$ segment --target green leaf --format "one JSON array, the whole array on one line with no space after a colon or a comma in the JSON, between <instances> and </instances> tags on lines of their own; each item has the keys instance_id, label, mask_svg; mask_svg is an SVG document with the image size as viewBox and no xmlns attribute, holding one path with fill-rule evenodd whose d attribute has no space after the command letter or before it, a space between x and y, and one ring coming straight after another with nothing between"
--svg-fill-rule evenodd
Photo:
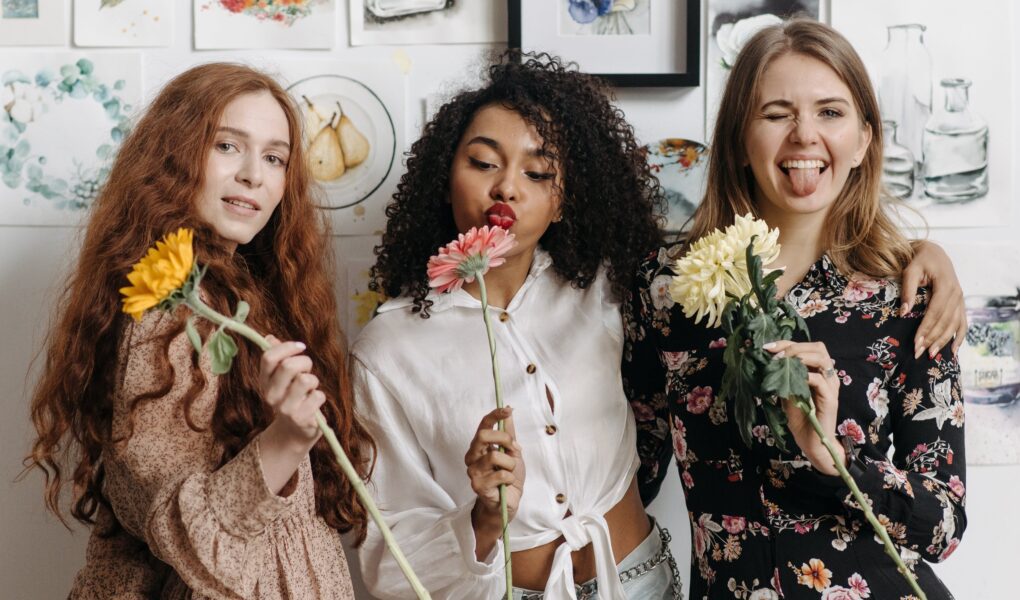
<instances>
[{"instance_id":1,"label":"green leaf","mask_svg":"<svg viewBox=\"0 0 1020 600\"><path fill-rule=\"evenodd\" d=\"M778 398L787 399L810 397L810 391L807 384L808 373L806 368L797 357L784 357L770 362L765 369L765 375L762 385L763 392L776 395Z\"/></svg>"},{"instance_id":2,"label":"green leaf","mask_svg":"<svg viewBox=\"0 0 1020 600\"><path fill-rule=\"evenodd\" d=\"M195 317L193 316L186 320L185 330L188 338L195 350L197 354L201 355L202 349L202 340L195 326Z\"/></svg>"},{"instance_id":3,"label":"green leaf","mask_svg":"<svg viewBox=\"0 0 1020 600\"><path fill-rule=\"evenodd\" d=\"M212 366L212 372L217 375L221 375L230 371L233 359L237 353L237 346L233 339L224 331L217 331L209 337L207 345L211 360Z\"/></svg>"},{"instance_id":4,"label":"green leaf","mask_svg":"<svg viewBox=\"0 0 1020 600\"><path fill-rule=\"evenodd\" d=\"M242 300L238 303L234 317L234 320L243 324L250 310L250 305L246 302Z\"/></svg>"},{"instance_id":5,"label":"green leaf","mask_svg":"<svg viewBox=\"0 0 1020 600\"><path fill-rule=\"evenodd\" d=\"M786 450L785 436L786 432L785 424L787 421L785 412L778 406L768 403L764 403L762 408L771 431L777 447L780 451L785 452Z\"/></svg>"},{"instance_id":6,"label":"green leaf","mask_svg":"<svg viewBox=\"0 0 1020 600\"><path fill-rule=\"evenodd\" d=\"M114 7L120 4L124 0L101 0L101 4L100 9L108 7Z\"/></svg>"},{"instance_id":7,"label":"green leaf","mask_svg":"<svg viewBox=\"0 0 1020 600\"><path fill-rule=\"evenodd\" d=\"M747 328L751 335L751 340L755 348L761 348L766 342L775 341L778 337L778 329L774 320L771 316L763 313L759 313L749 321Z\"/></svg>"}]
</instances>

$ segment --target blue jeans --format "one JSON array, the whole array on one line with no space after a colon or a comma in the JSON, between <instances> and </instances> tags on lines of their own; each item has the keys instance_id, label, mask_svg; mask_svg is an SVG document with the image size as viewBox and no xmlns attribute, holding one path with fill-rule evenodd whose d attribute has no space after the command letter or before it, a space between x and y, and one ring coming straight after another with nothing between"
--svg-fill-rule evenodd
<instances>
[{"instance_id":1,"label":"blue jeans","mask_svg":"<svg viewBox=\"0 0 1020 600\"><path fill-rule=\"evenodd\" d=\"M673 592L674 577L672 566L673 560L671 554L668 559L663 561L652 569L638 576L623 582L623 587L628 600L671 600L676 597ZM618 572L622 573L654 558L663 547L659 525L653 524L652 532L618 564ZM543 592L514 587L513 600L536 599L541 598ZM582 596L582 588L592 587L593 579L576 586L578 598L589 600L624 600L606 598L596 590L593 595ZM681 589L678 581L677 590Z\"/></svg>"}]
</instances>

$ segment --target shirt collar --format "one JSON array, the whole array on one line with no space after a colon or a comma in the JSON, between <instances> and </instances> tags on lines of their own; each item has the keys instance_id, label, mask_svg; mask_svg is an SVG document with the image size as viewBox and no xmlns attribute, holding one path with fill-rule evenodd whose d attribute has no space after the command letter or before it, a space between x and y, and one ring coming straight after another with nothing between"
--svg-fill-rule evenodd
<instances>
[{"instance_id":1,"label":"shirt collar","mask_svg":"<svg viewBox=\"0 0 1020 600\"><path fill-rule=\"evenodd\" d=\"M432 291L425 298L432 303L428 311L433 314L442 312L456 306L465 307L480 307L480 302L461 288L460 290L439 294ZM553 262L549 253L539 246L535 250L527 278L514 298L514 304L524 292ZM389 300L382 304L377 310L379 314L395 310L407 308L414 305L414 299L409 296L401 296L401 297Z\"/></svg>"}]
</instances>

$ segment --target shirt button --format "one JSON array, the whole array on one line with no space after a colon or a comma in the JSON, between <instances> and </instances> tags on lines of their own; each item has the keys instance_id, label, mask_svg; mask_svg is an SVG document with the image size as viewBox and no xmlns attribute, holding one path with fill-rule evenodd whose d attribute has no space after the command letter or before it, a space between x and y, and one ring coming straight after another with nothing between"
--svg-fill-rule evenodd
<instances>
[{"instance_id":1,"label":"shirt button","mask_svg":"<svg viewBox=\"0 0 1020 600\"><path fill-rule=\"evenodd\" d=\"M558 493L555 497L556 502L560 504L564 504L566 502L566 498L565 494L561 493Z\"/></svg>"},{"instance_id":2,"label":"shirt button","mask_svg":"<svg viewBox=\"0 0 1020 600\"><path fill-rule=\"evenodd\" d=\"M549 424L545 426L545 431L548 435L552 436L553 435L557 432L557 428L554 424Z\"/></svg>"},{"instance_id":3,"label":"shirt button","mask_svg":"<svg viewBox=\"0 0 1020 600\"><path fill-rule=\"evenodd\" d=\"M528 364L526 368L526 372L529 374L533 374L536 372L537 368L535 364Z\"/></svg>"},{"instance_id":4,"label":"shirt button","mask_svg":"<svg viewBox=\"0 0 1020 600\"><path fill-rule=\"evenodd\" d=\"M506 312L502 312L499 316L499 320L502 322L506 322L510 319L510 315Z\"/></svg>"}]
</instances>

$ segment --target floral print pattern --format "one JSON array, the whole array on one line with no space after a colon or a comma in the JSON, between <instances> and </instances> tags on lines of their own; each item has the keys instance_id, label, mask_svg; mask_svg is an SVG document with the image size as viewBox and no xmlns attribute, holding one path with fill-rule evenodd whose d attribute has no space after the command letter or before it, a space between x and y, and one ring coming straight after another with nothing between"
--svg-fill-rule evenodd
<instances>
[{"instance_id":1,"label":"floral print pattern","mask_svg":"<svg viewBox=\"0 0 1020 600\"><path fill-rule=\"evenodd\" d=\"M902 599L911 597L910 589L886 554L843 481L817 472L788 436L788 452L780 452L766 423L754 426L751 447L745 446L733 424L732 407L719 398L725 343L720 330L693 324L663 293L679 247L662 248L642 265L637 285L624 309L627 336L623 365L626 388L637 420L639 453L642 462L639 478L643 500L651 502L666 477L670 460L677 462L692 527L691 599L737 598L741 600L792 599L833 600ZM837 435L851 452L850 472L931 600L953 598L924 561L939 562L956 550L965 527L964 414L958 364L948 349L914 360L913 337L926 309L927 292L921 289L912 313L899 317L899 286L895 281L842 275L824 255L786 297L807 322L814 340L826 343L841 382Z\"/></svg>"}]
</instances>

